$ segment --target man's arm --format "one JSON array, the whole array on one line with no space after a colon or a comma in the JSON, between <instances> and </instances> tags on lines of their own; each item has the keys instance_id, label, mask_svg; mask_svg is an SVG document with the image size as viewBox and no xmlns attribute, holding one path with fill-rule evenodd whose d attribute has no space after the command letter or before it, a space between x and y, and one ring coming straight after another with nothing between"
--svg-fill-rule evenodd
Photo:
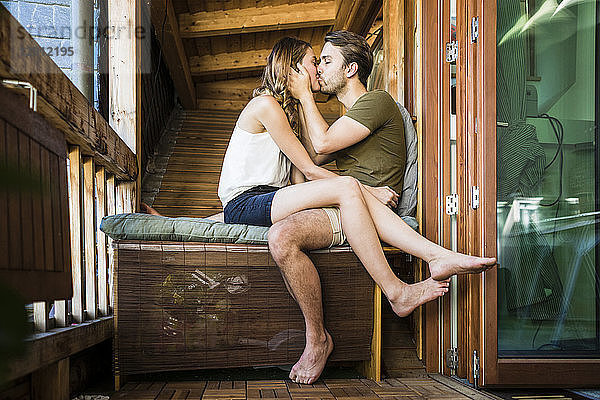
<instances>
[{"instance_id":1,"label":"man's arm","mask_svg":"<svg viewBox=\"0 0 600 400\"><path fill-rule=\"evenodd\" d=\"M288 86L292 95L299 100L303 108L307 131L315 151L319 154L330 154L350 146L359 142L368 136L371 132L367 127L356 121L348 117L342 116L330 126L326 122L319 111L310 88L310 79L306 70L303 66L298 65L299 73L292 69L288 81Z\"/></svg>"},{"instance_id":2,"label":"man's arm","mask_svg":"<svg viewBox=\"0 0 600 400\"><path fill-rule=\"evenodd\" d=\"M303 173L297 168L293 164L291 165L290 182L292 184L297 184L301 183L306 182L306 179Z\"/></svg>"}]
</instances>

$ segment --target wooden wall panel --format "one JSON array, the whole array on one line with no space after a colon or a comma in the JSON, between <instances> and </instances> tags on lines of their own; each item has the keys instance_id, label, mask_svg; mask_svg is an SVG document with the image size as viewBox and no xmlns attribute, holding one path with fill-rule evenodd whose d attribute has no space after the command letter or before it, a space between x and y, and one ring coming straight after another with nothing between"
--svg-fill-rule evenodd
<instances>
[{"instance_id":1,"label":"wooden wall panel","mask_svg":"<svg viewBox=\"0 0 600 400\"><path fill-rule=\"evenodd\" d=\"M71 296L70 257L68 249L69 233L65 229L68 217L66 197L66 145L63 134L30 109L26 98L6 89L0 89L0 138L4 178L0 189L3 193L0 201L2 217L0 227L4 248L8 250L0 261L0 280L15 288L28 301L67 298Z\"/></svg>"}]
</instances>

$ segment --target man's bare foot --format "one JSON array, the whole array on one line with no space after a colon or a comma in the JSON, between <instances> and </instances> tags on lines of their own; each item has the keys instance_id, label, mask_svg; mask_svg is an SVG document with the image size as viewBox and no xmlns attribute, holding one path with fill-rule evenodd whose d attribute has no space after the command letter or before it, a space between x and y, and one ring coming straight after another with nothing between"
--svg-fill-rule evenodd
<instances>
[{"instance_id":1,"label":"man's bare foot","mask_svg":"<svg viewBox=\"0 0 600 400\"><path fill-rule=\"evenodd\" d=\"M414 284L409 284L403 283L396 294L389 297L388 298L394 312L400 317L404 317L410 314L417 307L429 301L434 300L448 292L449 288L449 280L437 281L431 278L425 280Z\"/></svg>"},{"instance_id":2,"label":"man's bare foot","mask_svg":"<svg viewBox=\"0 0 600 400\"><path fill-rule=\"evenodd\" d=\"M429 266L431 277L436 280L441 281L449 278L453 275L459 274L478 273L492 268L497 262L496 258L482 257L477 257L449 251L447 253L430 261Z\"/></svg>"},{"instance_id":3,"label":"man's bare foot","mask_svg":"<svg viewBox=\"0 0 600 400\"><path fill-rule=\"evenodd\" d=\"M317 380L324 368L327 360L333 349L333 342L331 337L326 330L326 341L315 343L307 343L303 353L297 363L292 368L289 377L293 382L307 384L311 384Z\"/></svg>"},{"instance_id":4,"label":"man's bare foot","mask_svg":"<svg viewBox=\"0 0 600 400\"><path fill-rule=\"evenodd\" d=\"M155 215L162 216L160 213L150 206L143 202L141 202L140 205L140 209L142 213L145 213Z\"/></svg>"}]
</instances>

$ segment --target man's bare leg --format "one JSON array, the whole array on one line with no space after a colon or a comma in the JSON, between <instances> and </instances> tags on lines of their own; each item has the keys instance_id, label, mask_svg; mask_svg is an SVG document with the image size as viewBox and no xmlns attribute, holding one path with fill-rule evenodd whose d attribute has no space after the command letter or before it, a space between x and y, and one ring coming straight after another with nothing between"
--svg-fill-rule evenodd
<instances>
[{"instance_id":1,"label":"man's bare leg","mask_svg":"<svg viewBox=\"0 0 600 400\"><path fill-rule=\"evenodd\" d=\"M333 348L333 341L324 326L321 286L318 273L313 263L304 251L329 247L332 239L332 233L328 217L322 209L310 209L293 214L272 226L269 231L269 244L270 252L280 269L289 291L299 305L305 319L306 333L306 345L302 355L290 372L290 378L293 382L310 384L315 381L320 375Z\"/></svg>"},{"instance_id":2,"label":"man's bare leg","mask_svg":"<svg viewBox=\"0 0 600 400\"><path fill-rule=\"evenodd\" d=\"M269 244L271 253L281 271L289 291L299 305L305 319L306 329L306 347L300 359L294 366L289 378L298 383L312 383L318 378L333 347L333 342L324 326L320 279L314 264L304 252L329 246L333 237L329 220L324 211L317 209L310 209L293 214L273 225L269 232ZM448 290L448 282L436 282L432 278L410 285L400 281L402 288L399 301L400 306L395 306L394 311L401 316L406 316L420 305L444 295Z\"/></svg>"}]
</instances>

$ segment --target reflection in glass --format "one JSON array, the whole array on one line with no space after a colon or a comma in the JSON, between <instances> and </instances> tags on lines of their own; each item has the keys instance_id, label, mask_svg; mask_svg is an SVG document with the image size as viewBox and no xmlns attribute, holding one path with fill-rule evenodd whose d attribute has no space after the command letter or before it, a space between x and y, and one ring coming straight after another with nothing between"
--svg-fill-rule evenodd
<instances>
[{"instance_id":1,"label":"reflection in glass","mask_svg":"<svg viewBox=\"0 0 600 400\"><path fill-rule=\"evenodd\" d=\"M588 0L499 0L497 11L497 138L498 298L498 348L500 357L599 357L599 245L598 247L600 209L597 132L598 128L598 20L600 2Z\"/></svg>"}]
</instances>

